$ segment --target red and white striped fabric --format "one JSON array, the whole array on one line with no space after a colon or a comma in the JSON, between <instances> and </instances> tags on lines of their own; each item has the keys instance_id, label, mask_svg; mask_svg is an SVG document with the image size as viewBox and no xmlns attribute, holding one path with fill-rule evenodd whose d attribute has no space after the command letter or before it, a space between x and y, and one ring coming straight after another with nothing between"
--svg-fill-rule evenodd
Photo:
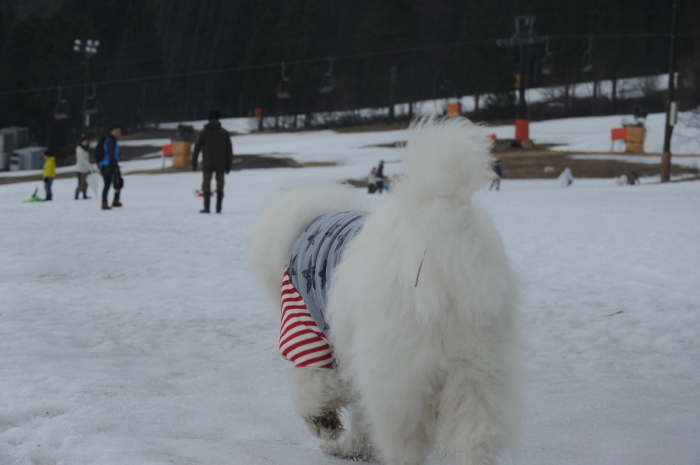
<instances>
[{"instance_id":1,"label":"red and white striped fabric","mask_svg":"<svg viewBox=\"0 0 700 465\"><path fill-rule=\"evenodd\" d=\"M296 367L332 368L334 362L332 349L327 338L314 321L302 297L293 286L286 269L285 270L282 283L281 298L281 323L279 349L284 358L293 362Z\"/></svg>"}]
</instances>

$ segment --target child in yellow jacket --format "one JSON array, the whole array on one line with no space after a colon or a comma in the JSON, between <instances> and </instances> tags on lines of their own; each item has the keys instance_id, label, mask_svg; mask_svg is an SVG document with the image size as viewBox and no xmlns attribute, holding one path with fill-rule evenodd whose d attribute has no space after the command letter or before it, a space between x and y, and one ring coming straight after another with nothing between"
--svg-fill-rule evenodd
<instances>
[{"instance_id":1,"label":"child in yellow jacket","mask_svg":"<svg viewBox=\"0 0 700 465\"><path fill-rule=\"evenodd\" d=\"M45 201L52 201L52 195L51 186L56 174L56 165L55 158L50 152L49 150L44 153L45 162L43 166L43 178L46 195Z\"/></svg>"}]
</instances>

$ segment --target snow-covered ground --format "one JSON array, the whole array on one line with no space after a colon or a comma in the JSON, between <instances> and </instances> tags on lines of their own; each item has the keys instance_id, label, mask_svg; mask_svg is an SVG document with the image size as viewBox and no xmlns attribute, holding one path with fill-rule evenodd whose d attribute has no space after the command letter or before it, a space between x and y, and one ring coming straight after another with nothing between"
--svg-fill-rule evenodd
<instances>
[{"instance_id":1,"label":"snow-covered ground","mask_svg":"<svg viewBox=\"0 0 700 465\"><path fill-rule=\"evenodd\" d=\"M0 185L0 449L0 465L170 464L245 465L257 464L314 465L347 463L324 455L292 411L284 374L289 366L276 351L278 317L249 275L247 257L252 225L265 200L287 186L359 178L383 158L389 175L400 171L397 150L374 146L405 139L403 131L357 134L323 132L242 136L232 139L237 153L279 153L303 161L336 161L337 166L240 171L228 175L223 214L200 215L201 199L194 196L202 174L126 175L122 209L100 211L97 199L73 201L75 179L56 179L53 202L22 204L40 182ZM506 457L501 463L542 465L697 464L700 457L700 243L696 235L700 228L700 182L684 182L618 187L609 179L577 179L569 189L561 189L555 180L504 180L500 192L479 192L476 199L491 211L522 284L522 357L527 375L523 388L527 413L521 456L516 460ZM124 171L160 166L160 159L124 163ZM387 197L359 192L372 210ZM457 458L433 455L429 464L458 464Z\"/></svg>"}]
</instances>

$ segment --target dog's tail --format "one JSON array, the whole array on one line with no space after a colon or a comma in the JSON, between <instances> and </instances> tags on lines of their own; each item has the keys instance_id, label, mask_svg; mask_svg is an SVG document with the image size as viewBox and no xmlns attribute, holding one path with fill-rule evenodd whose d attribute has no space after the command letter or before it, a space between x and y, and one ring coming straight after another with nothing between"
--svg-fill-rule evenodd
<instances>
[{"instance_id":1,"label":"dog's tail","mask_svg":"<svg viewBox=\"0 0 700 465\"><path fill-rule=\"evenodd\" d=\"M407 142L402 159L404 176L397 189L398 196L414 205L437 198L453 198L457 200L468 201L474 192L488 184L494 176L492 168L493 160L490 149L491 141L483 133L481 128L464 118L449 118L427 117L413 121L409 129Z\"/></svg>"},{"instance_id":2,"label":"dog's tail","mask_svg":"<svg viewBox=\"0 0 700 465\"><path fill-rule=\"evenodd\" d=\"M364 206L354 192L354 188L342 185L328 185L326 186L303 187L288 190L281 195L268 201L254 228L250 251L251 270L263 287L266 294L275 302L279 302L281 281L289 252L294 242L309 224L319 216L337 211L362 210Z\"/></svg>"}]
</instances>

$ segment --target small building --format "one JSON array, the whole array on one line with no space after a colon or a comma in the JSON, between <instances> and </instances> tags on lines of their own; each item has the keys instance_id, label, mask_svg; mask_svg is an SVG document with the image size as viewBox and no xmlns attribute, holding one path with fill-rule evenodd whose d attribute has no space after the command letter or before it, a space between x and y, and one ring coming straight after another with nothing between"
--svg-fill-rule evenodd
<instances>
[{"instance_id":1,"label":"small building","mask_svg":"<svg viewBox=\"0 0 700 465\"><path fill-rule=\"evenodd\" d=\"M14 150L23 148L29 146L29 132L28 128L20 127L9 127L0 129L0 171L6 171L10 170L10 165L12 153Z\"/></svg>"},{"instance_id":2,"label":"small building","mask_svg":"<svg viewBox=\"0 0 700 465\"><path fill-rule=\"evenodd\" d=\"M32 147L28 147L16 149L13 151L10 157L10 171L31 170L42 169L44 162L44 154L47 149L46 147L38 147L34 146Z\"/></svg>"}]
</instances>

